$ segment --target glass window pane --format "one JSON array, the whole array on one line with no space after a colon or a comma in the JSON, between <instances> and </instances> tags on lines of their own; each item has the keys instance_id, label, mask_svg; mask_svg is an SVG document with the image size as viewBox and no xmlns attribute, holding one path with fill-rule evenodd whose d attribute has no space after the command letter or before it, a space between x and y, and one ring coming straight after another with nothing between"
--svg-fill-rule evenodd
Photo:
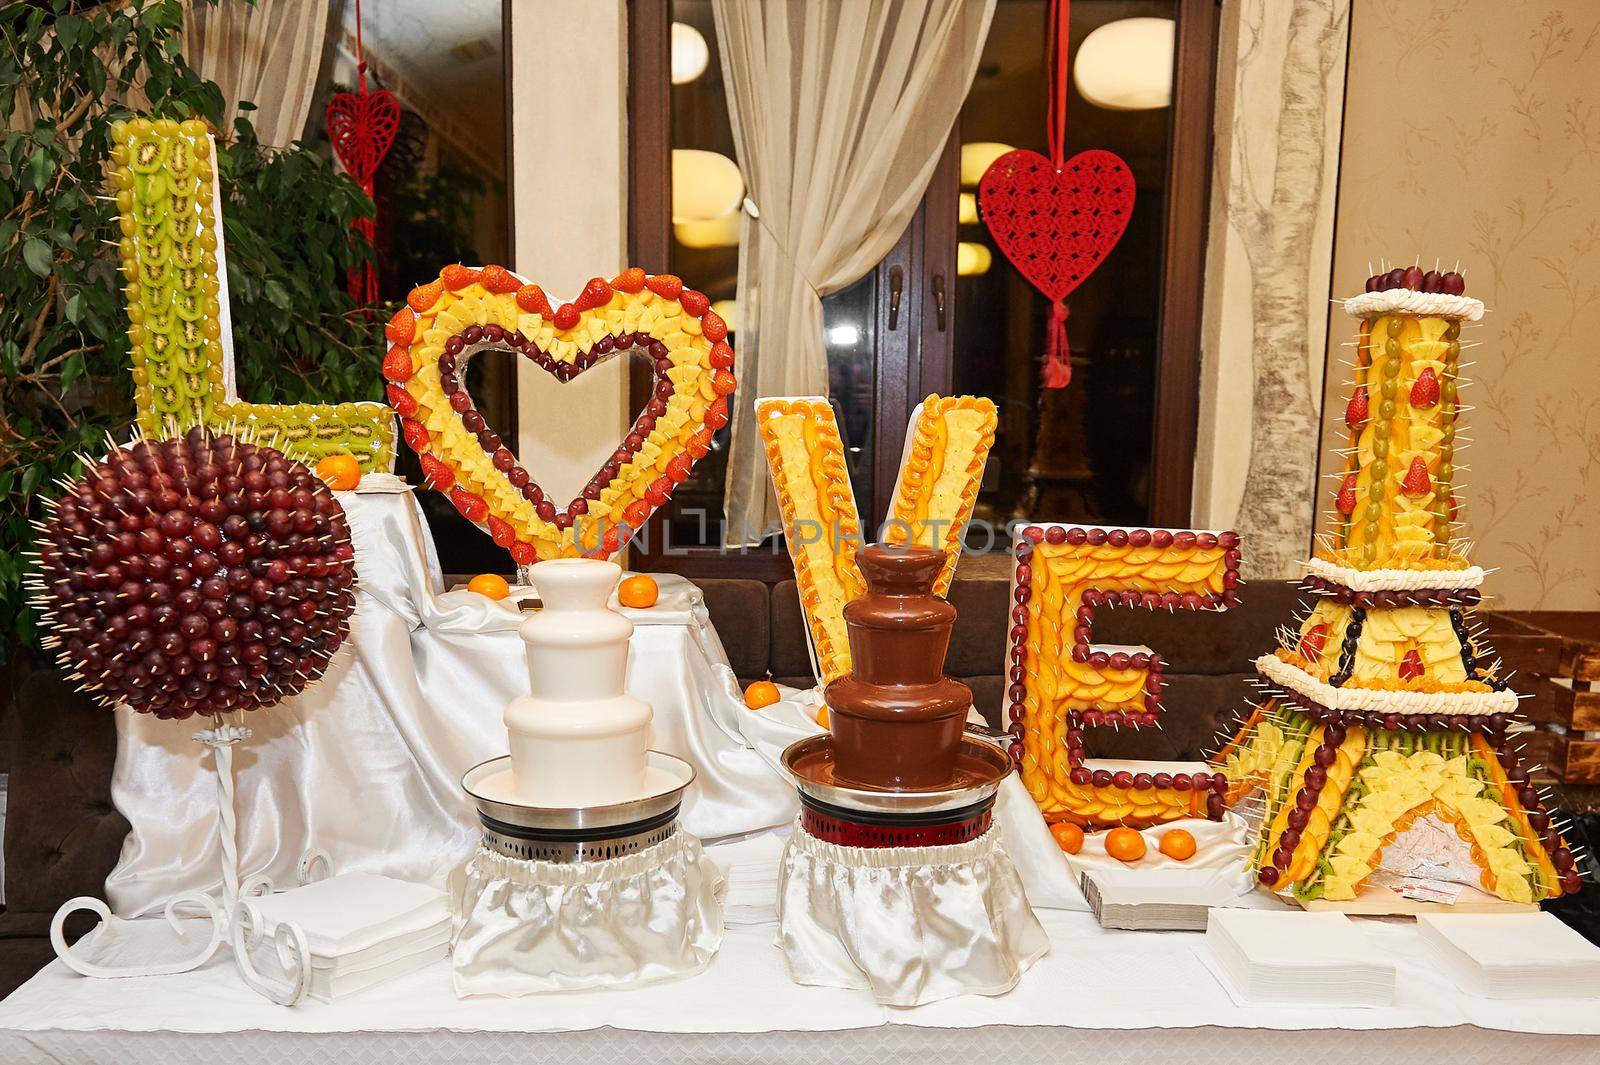
<instances>
[{"instance_id":1,"label":"glass window pane","mask_svg":"<svg viewBox=\"0 0 1600 1065\"><path fill-rule=\"evenodd\" d=\"M1111 150L1128 162L1137 183L1137 202L1128 230L1102 266L1068 298L1072 380L1066 389L1043 389L1039 378L1051 305L1005 259L977 214L976 175L963 173L955 309L954 385L956 393L988 395L1000 408L1000 426L975 517L1001 523L1013 517L1139 524L1148 520L1170 107L1118 111L1089 102L1075 81L1069 88L1066 155L1096 147ZM1045 136L1044 46L1048 0L1001 0L959 126L962 144L991 142L1048 154ZM1175 4L1153 0L1082 0L1071 7L1071 53L1076 63L1089 32L1114 21L1135 18L1173 19ZM1171 48L1138 43L1117 59L1117 70L1171 75Z\"/></svg>"},{"instance_id":2,"label":"glass window pane","mask_svg":"<svg viewBox=\"0 0 1600 1065\"><path fill-rule=\"evenodd\" d=\"M373 181L379 219L375 241L381 301L402 302L413 287L433 279L446 264L507 263L510 228L507 209L502 0L457 0L447 21L436 18L427 0L396 0L392 3L363 5L361 26L369 87L393 90L402 108L399 130ZM460 515L442 493L418 492L445 574L511 570L508 554ZM467 385L488 422L513 450L517 447L514 355L486 353L469 364ZM357 82L355 8L346 4L337 46L329 49L320 80L327 90L313 106L306 139L326 146L325 112L328 94L353 90ZM414 452L401 446L396 471L415 483L422 479Z\"/></svg>"},{"instance_id":3,"label":"glass window pane","mask_svg":"<svg viewBox=\"0 0 1600 1065\"><path fill-rule=\"evenodd\" d=\"M829 391L846 445L853 486L862 515L871 514L876 342L876 277L871 274L853 286L824 299L824 340L829 362ZM678 157L683 163L676 179L686 183L675 191L673 236L667 269L717 302L723 301L737 353L739 315L737 285L740 215L739 204L717 194L716 184L727 166L706 156ZM672 88L670 144L673 152L715 153L732 162L735 152L710 0L672 0L670 7ZM697 463L690 479L679 486L667 507L672 547L715 546L721 542L727 450L732 422L714 437L713 450ZM690 214L691 209L730 203L728 211L712 217ZM731 420L752 416L748 403L731 410Z\"/></svg>"}]
</instances>

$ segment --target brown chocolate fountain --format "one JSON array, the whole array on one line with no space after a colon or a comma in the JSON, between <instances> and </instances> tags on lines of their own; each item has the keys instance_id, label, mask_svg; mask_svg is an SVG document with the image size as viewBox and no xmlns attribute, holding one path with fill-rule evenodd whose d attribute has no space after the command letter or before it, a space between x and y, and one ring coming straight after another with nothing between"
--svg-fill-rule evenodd
<instances>
[{"instance_id":1,"label":"brown chocolate fountain","mask_svg":"<svg viewBox=\"0 0 1600 1065\"><path fill-rule=\"evenodd\" d=\"M956 609L931 591L945 561L944 553L931 547L911 546L900 548L877 545L863 548L856 557L869 591L844 608L854 671L828 685L825 692L833 738L834 776L839 783L880 789L929 790L951 786L957 779L957 760L972 696L967 686L942 674Z\"/></svg>"}]
</instances>

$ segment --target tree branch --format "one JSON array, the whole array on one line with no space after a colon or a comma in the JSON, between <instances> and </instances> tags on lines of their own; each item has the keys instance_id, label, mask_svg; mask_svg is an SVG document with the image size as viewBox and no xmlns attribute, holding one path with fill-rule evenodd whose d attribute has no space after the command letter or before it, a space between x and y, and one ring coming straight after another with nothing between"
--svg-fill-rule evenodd
<instances>
[{"instance_id":1,"label":"tree branch","mask_svg":"<svg viewBox=\"0 0 1600 1065\"><path fill-rule=\"evenodd\" d=\"M57 278L53 271L49 278L42 307L32 326L28 341L21 354L18 367L25 367L29 364L41 338L45 325L53 308L54 298L57 286Z\"/></svg>"}]
</instances>

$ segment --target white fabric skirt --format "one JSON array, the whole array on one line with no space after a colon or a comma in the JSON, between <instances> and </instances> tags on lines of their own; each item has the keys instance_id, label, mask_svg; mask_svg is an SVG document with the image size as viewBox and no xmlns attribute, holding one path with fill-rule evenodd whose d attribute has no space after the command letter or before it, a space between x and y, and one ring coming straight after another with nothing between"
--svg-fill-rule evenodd
<instances>
[{"instance_id":1,"label":"white fabric skirt","mask_svg":"<svg viewBox=\"0 0 1600 1065\"><path fill-rule=\"evenodd\" d=\"M999 995L1011 990L1031 964L1048 951L1048 940L1032 909L996 826L972 842L949 846L874 849L838 846L813 838L797 823L784 851L778 888L779 943L794 979L800 984L868 989L881 1004L915 1006L962 994Z\"/></svg>"},{"instance_id":2,"label":"white fabric skirt","mask_svg":"<svg viewBox=\"0 0 1600 1065\"><path fill-rule=\"evenodd\" d=\"M625 857L593 862L558 863L511 858L482 846L451 878L454 987L458 996L490 995L507 996L591 988L622 988L699 973L708 965L721 944L724 930L718 870L704 855L698 839L680 831L660 843Z\"/></svg>"}]
</instances>

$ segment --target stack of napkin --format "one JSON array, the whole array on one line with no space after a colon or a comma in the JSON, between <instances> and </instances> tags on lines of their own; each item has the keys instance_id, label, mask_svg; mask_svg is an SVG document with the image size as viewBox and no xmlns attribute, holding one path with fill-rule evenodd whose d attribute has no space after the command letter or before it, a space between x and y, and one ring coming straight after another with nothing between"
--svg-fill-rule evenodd
<instances>
[{"instance_id":1,"label":"stack of napkin","mask_svg":"<svg viewBox=\"0 0 1600 1065\"><path fill-rule=\"evenodd\" d=\"M303 931L311 954L312 972L308 995L323 1001L334 1001L446 958L452 932L446 894L436 888L372 874L352 873L329 878L290 890L251 900L262 918L263 932L269 937L281 922L292 922ZM270 939L264 939L258 950L272 950Z\"/></svg>"},{"instance_id":2,"label":"stack of napkin","mask_svg":"<svg viewBox=\"0 0 1600 1065\"><path fill-rule=\"evenodd\" d=\"M1132 930L1206 930L1210 908L1228 906L1238 895L1230 883L1220 878L1211 870L1096 870L1083 872L1080 885L1086 899L1102 927Z\"/></svg>"},{"instance_id":3,"label":"stack of napkin","mask_svg":"<svg viewBox=\"0 0 1600 1065\"><path fill-rule=\"evenodd\" d=\"M1600 997L1600 950L1550 913L1504 914L1419 915L1418 930L1457 985L1470 994L1502 999Z\"/></svg>"},{"instance_id":4,"label":"stack of napkin","mask_svg":"<svg viewBox=\"0 0 1600 1065\"><path fill-rule=\"evenodd\" d=\"M1242 1005L1281 1004L1348 1006L1387 1006L1393 1001L1397 971L1354 922L1340 912L1314 913L1224 909L1213 909L1210 915L1201 957Z\"/></svg>"}]
</instances>

